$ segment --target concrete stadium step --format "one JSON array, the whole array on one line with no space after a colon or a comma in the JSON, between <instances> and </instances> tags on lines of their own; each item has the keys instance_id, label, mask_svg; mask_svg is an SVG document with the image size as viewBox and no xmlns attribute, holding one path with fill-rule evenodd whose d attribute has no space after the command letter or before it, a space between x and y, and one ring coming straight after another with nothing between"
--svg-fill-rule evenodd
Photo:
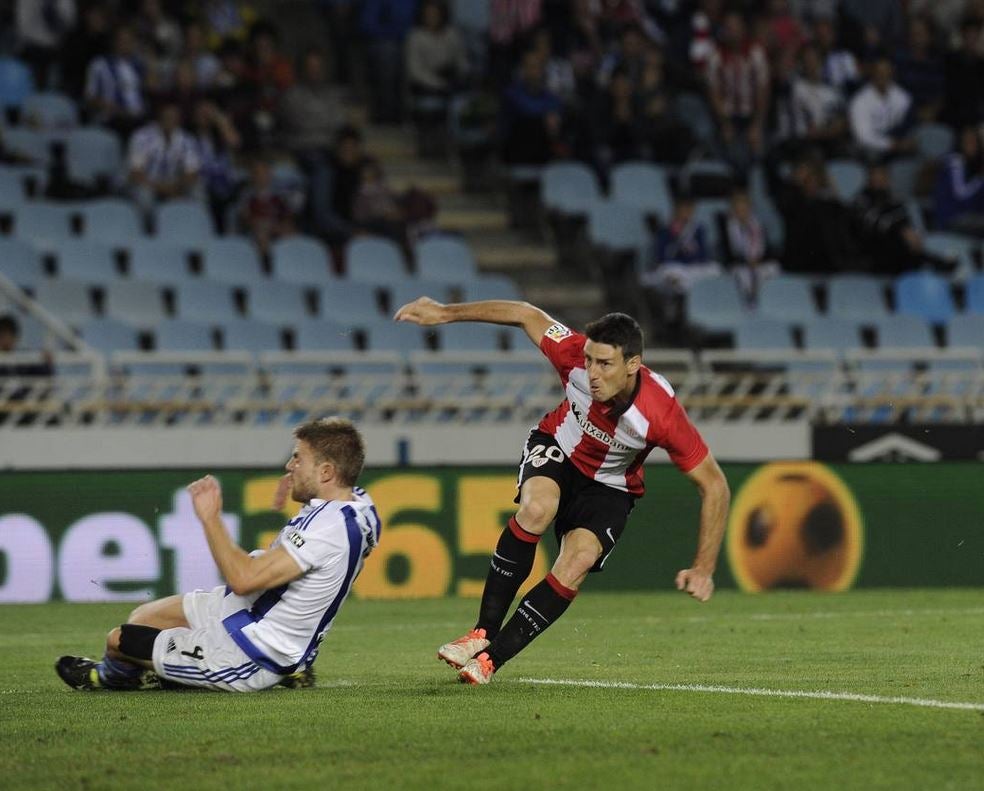
<instances>
[{"instance_id":1,"label":"concrete stadium step","mask_svg":"<svg viewBox=\"0 0 984 791\"><path fill-rule=\"evenodd\" d=\"M436 221L439 228L446 230L467 233L479 231L501 231L508 229L508 219L503 211L492 209L453 209L449 210L441 209L438 213Z\"/></svg>"}]
</instances>

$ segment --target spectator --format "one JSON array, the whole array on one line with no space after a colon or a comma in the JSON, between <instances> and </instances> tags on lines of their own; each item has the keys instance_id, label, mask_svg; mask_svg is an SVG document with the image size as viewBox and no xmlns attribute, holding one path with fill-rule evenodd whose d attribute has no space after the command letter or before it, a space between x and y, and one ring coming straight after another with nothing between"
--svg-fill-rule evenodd
<instances>
[{"instance_id":1,"label":"spectator","mask_svg":"<svg viewBox=\"0 0 984 791\"><path fill-rule=\"evenodd\" d=\"M639 278L642 285L654 289L657 293L676 298L686 293L693 284L709 277L721 274L721 264L715 261L708 244L706 228L695 216L695 201L688 196L681 196L676 202L673 215L668 225L657 230L652 251ZM664 317L676 317L676 308L664 304Z\"/></svg>"},{"instance_id":2,"label":"spectator","mask_svg":"<svg viewBox=\"0 0 984 791\"><path fill-rule=\"evenodd\" d=\"M935 223L938 229L970 233L984 237L984 158L980 131L977 127L967 126L961 130L958 140L958 150L945 157L938 172L934 197Z\"/></svg>"},{"instance_id":3,"label":"spectator","mask_svg":"<svg viewBox=\"0 0 984 791\"><path fill-rule=\"evenodd\" d=\"M523 58L518 78L505 92L503 104L503 154L506 161L512 164L543 164L553 157L560 147L562 126L562 103L560 98L546 90L543 60L536 52L528 51Z\"/></svg>"},{"instance_id":4,"label":"spectator","mask_svg":"<svg viewBox=\"0 0 984 791\"><path fill-rule=\"evenodd\" d=\"M853 208L861 252L871 264L875 274L893 276L923 265L923 245L921 236L912 226L908 211L904 203L891 193L887 168L883 165L871 165L868 170L866 184L853 203Z\"/></svg>"},{"instance_id":5,"label":"spectator","mask_svg":"<svg viewBox=\"0 0 984 791\"><path fill-rule=\"evenodd\" d=\"M807 45L800 51L800 74L793 80L791 101L792 119L791 135L799 141L821 148L828 156L833 155L841 143L845 141L847 130L844 102L841 93L823 81L821 54L815 46Z\"/></svg>"},{"instance_id":6,"label":"spectator","mask_svg":"<svg viewBox=\"0 0 984 791\"><path fill-rule=\"evenodd\" d=\"M489 23L489 67L492 84L498 88L509 84L512 78L515 65L521 60L522 49L529 34L541 24L543 0L490 0Z\"/></svg>"},{"instance_id":7,"label":"spectator","mask_svg":"<svg viewBox=\"0 0 984 791\"><path fill-rule=\"evenodd\" d=\"M167 85L170 81L177 61L182 52L182 39L180 26L165 14L160 0L141 0L140 9L134 20L134 31L146 63L153 73L157 83Z\"/></svg>"},{"instance_id":8,"label":"spectator","mask_svg":"<svg viewBox=\"0 0 984 791\"><path fill-rule=\"evenodd\" d=\"M768 64L763 48L747 36L745 22L740 14L732 11L726 14L719 44L710 57L707 67L707 76L712 109L717 119L724 155L739 172L744 172L763 151L766 116L770 101L770 81Z\"/></svg>"},{"instance_id":9,"label":"spectator","mask_svg":"<svg viewBox=\"0 0 984 791\"><path fill-rule=\"evenodd\" d=\"M353 220L359 230L389 237L406 249L408 243L406 219L398 196L388 185L382 168L377 160L370 158L363 161L360 177L360 183L353 206Z\"/></svg>"},{"instance_id":10,"label":"spectator","mask_svg":"<svg viewBox=\"0 0 984 791\"><path fill-rule=\"evenodd\" d=\"M573 72L577 87L577 93L583 95L592 85L603 54L603 45L599 30L599 17L600 13L591 0L571 0L573 18L570 25L569 39L563 43L562 51L566 52Z\"/></svg>"},{"instance_id":11,"label":"spectator","mask_svg":"<svg viewBox=\"0 0 984 791\"><path fill-rule=\"evenodd\" d=\"M968 15L961 19L958 48L947 53L944 59L944 73L945 83L943 107L941 118L955 130L984 121L984 57L980 52L982 21L979 17Z\"/></svg>"},{"instance_id":12,"label":"spectator","mask_svg":"<svg viewBox=\"0 0 984 791\"><path fill-rule=\"evenodd\" d=\"M766 279L778 275L780 271L779 263L770 257L765 233L761 221L755 216L748 193L745 189L737 189L732 192L728 212L725 219L725 232L724 237L725 257L749 306L754 306L762 282Z\"/></svg>"},{"instance_id":13,"label":"spectator","mask_svg":"<svg viewBox=\"0 0 984 791\"><path fill-rule=\"evenodd\" d=\"M599 68L598 77L598 83L603 87L607 86L616 70L620 70L627 75L633 88L641 82L645 61L646 38L642 28L634 24L630 24L623 29L619 38L618 47L605 55Z\"/></svg>"},{"instance_id":14,"label":"spectator","mask_svg":"<svg viewBox=\"0 0 984 791\"><path fill-rule=\"evenodd\" d=\"M89 65L94 59L110 49L111 44L109 12L102 2L90 2L83 5L80 23L67 34L60 49L60 67L62 88L65 93L77 100L83 99Z\"/></svg>"},{"instance_id":15,"label":"spectator","mask_svg":"<svg viewBox=\"0 0 984 791\"><path fill-rule=\"evenodd\" d=\"M348 234L348 227L352 222L355 199L361 182L363 164L366 159L363 148L363 139L361 133L352 126L345 126L338 132L333 155L333 172L334 178L332 204L333 212L341 222L340 232Z\"/></svg>"},{"instance_id":16,"label":"spectator","mask_svg":"<svg viewBox=\"0 0 984 791\"><path fill-rule=\"evenodd\" d=\"M251 123L247 130L255 143L270 143L281 98L294 82L294 74L290 61L279 51L277 29L270 23L261 21L254 25L250 33L250 45L242 79L252 96Z\"/></svg>"},{"instance_id":17,"label":"spectator","mask_svg":"<svg viewBox=\"0 0 984 791\"><path fill-rule=\"evenodd\" d=\"M851 48L856 52L869 55L879 51L893 51L901 45L905 32L904 27L905 11L899 0L841 0L841 26Z\"/></svg>"},{"instance_id":18,"label":"spectator","mask_svg":"<svg viewBox=\"0 0 984 791\"><path fill-rule=\"evenodd\" d=\"M241 139L230 118L214 103L203 99L196 104L192 117L193 121L191 132L200 165L202 180L215 226L222 233L227 232L226 212L234 204L239 187L239 181L233 166L233 155L240 148Z\"/></svg>"},{"instance_id":19,"label":"spectator","mask_svg":"<svg viewBox=\"0 0 984 791\"><path fill-rule=\"evenodd\" d=\"M424 0L420 10L420 23L410 31L406 46L406 72L411 92L416 97L432 97L447 98L463 81L468 69L467 53L462 39L458 32L449 22L449 13L445 4L436 0Z\"/></svg>"},{"instance_id":20,"label":"spectator","mask_svg":"<svg viewBox=\"0 0 984 791\"><path fill-rule=\"evenodd\" d=\"M644 158L679 165L683 164L693 149L695 142L693 133L686 120L679 118L671 109L673 94L667 72L668 65L661 48L653 44L646 46L642 76L637 89L637 97L639 105L640 126Z\"/></svg>"},{"instance_id":21,"label":"spectator","mask_svg":"<svg viewBox=\"0 0 984 791\"><path fill-rule=\"evenodd\" d=\"M92 61L88 67L85 92L86 103L94 121L112 128L125 137L142 122L146 113L144 90L144 71L142 65L135 56L136 41L131 28L123 26L116 29L113 36L113 46L111 54L99 57Z\"/></svg>"},{"instance_id":22,"label":"spectator","mask_svg":"<svg viewBox=\"0 0 984 791\"><path fill-rule=\"evenodd\" d=\"M935 120L941 108L944 89L943 61L937 53L934 28L928 16L914 16L909 21L907 46L897 54L895 61L896 73L900 86L910 94L913 100L914 110L920 121L931 122Z\"/></svg>"},{"instance_id":23,"label":"spectator","mask_svg":"<svg viewBox=\"0 0 984 791\"><path fill-rule=\"evenodd\" d=\"M368 72L370 95L371 117L375 123L399 124L403 117L403 93L404 43L413 23L416 0L364 0L361 17L361 28L367 40Z\"/></svg>"},{"instance_id":24,"label":"spectator","mask_svg":"<svg viewBox=\"0 0 984 791\"><path fill-rule=\"evenodd\" d=\"M814 35L815 43L819 50L823 66L823 79L829 85L840 91L845 98L855 90L860 80L860 73L855 55L848 50L839 45L836 28L832 19L827 17L821 17L814 22Z\"/></svg>"},{"instance_id":25,"label":"spectator","mask_svg":"<svg viewBox=\"0 0 984 791\"><path fill-rule=\"evenodd\" d=\"M295 232L295 220L290 198L287 194L276 189L273 182L273 174L270 162L265 157L255 157L250 166L250 179L242 198L238 214L240 230L252 237L263 254L268 254L272 242Z\"/></svg>"},{"instance_id":26,"label":"spectator","mask_svg":"<svg viewBox=\"0 0 984 791\"><path fill-rule=\"evenodd\" d=\"M848 113L853 140L864 156L870 159L879 159L912 152L915 148L914 142L908 134L911 128L912 116L912 101L910 95L893 81L893 65L887 57L881 56L874 63L871 70L871 80L851 100Z\"/></svg>"},{"instance_id":27,"label":"spectator","mask_svg":"<svg viewBox=\"0 0 984 791\"><path fill-rule=\"evenodd\" d=\"M799 51L806 38L804 30L799 20L790 10L789 0L769 0L767 17L764 21L767 49L773 58L779 57L784 53L794 58Z\"/></svg>"},{"instance_id":28,"label":"spectator","mask_svg":"<svg viewBox=\"0 0 984 791\"><path fill-rule=\"evenodd\" d=\"M36 87L41 91L49 87L51 68L58 59L59 47L66 34L75 26L77 13L75 0L17 0L15 10L16 32L19 46L18 56L30 66L33 72Z\"/></svg>"},{"instance_id":29,"label":"spectator","mask_svg":"<svg viewBox=\"0 0 984 791\"><path fill-rule=\"evenodd\" d=\"M164 103L170 103L178 106L180 117L184 119L192 118L195 108L200 100L205 98L205 92L200 89L197 81L193 62L186 58L182 58L175 64L169 86L165 90L159 91L152 95L152 104L157 105Z\"/></svg>"},{"instance_id":30,"label":"spectator","mask_svg":"<svg viewBox=\"0 0 984 791\"><path fill-rule=\"evenodd\" d=\"M595 112L591 113L594 125L594 136L597 142L596 154L601 170L606 171L612 164L642 158L643 123L637 98L634 94L632 85L627 71L619 68L610 77L607 87Z\"/></svg>"},{"instance_id":31,"label":"spectator","mask_svg":"<svg viewBox=\"0 0 984 791\"><path fill-rule=\"evenodd\" d=\"M196 84L200 90L209 91L217 86L222 67L218 57L206 48L206 35L200 23L190 22L184 27L184 44L183 57L190 61L194 69Z\"/></svg>"},{"instance_id":32,"label":"spectator","mask_svg":"<svg viewBox=\"0 0 984 791\"><path fill-rule=\"evenodd\" d=\"M329 84L325 72L325 61L319 50L309 50L303 58L300 80L285 95L281 108L281 116L285 142L307 178L307 210L309 214L309 227L314 233L329 234L337 229L337 221L332 210L332 182L331 149L338 131L346 119L339 92Z\"/></svg>"},{"instance_id":33,"label":"spectator","mask_svg":"<svg viewBox=\"0 0 984 791\"><path fill-rule=\"evenodd\" d=\"M538 54L544 63L545 77L545 84L548 91L560 97L566 107L574 106L578 100L576 79L574 70L570 61L566 58L557 56L554 52L552 38L550 30L546 28L539 28L533 36L531 49Z\"/></svg>"},{"instance_id":34,"label":"spectator","mask_svg":"<svg viewBox=\"0 0 984 791\"><path fill-rule=\"evenodd\" d=\"M181 116L178 106L172 103L161 105L157 122L152 122L137 130L130 140L128 155L129 177L133 197L149 219L156 202L179 198L201 197L201 163L196 142L181 126Z\"/></svg>"}]
</instances>

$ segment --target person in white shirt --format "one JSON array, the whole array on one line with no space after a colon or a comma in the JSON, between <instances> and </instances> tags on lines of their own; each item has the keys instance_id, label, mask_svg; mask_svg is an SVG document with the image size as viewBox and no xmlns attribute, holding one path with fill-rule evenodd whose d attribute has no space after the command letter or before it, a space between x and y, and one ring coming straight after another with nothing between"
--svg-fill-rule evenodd
<instances>
[{"instance_id":1,"label":"person in white shirt","mask_svg":"<svg viewBox=\"0 0 984 791\"><path fill-rule=\"evenodd\" d=\"M893 65L887 57L879 57L873 65L870 82L853 97L849 106L849 119L853 140L867 158L878 159L911 152L915 149L913 138L905 135L911 119L912 101L910 95L893 81Z\"/></svg>"},{"instance_id":2,"label":"person in white shirt","mask_svg":"<svg viewBox=\"0 0 984 791\"><path fill-rule=\"evenodd\" d=\"M365 444L354 424L342 418L327 418L304 423L293 431L296 442L273 507L281 509L287 495L303 506L267 549L248 553L234 543L222 521L223 502L219 482L209 474L187 486L194 509L203 527L212 556L228 585L160 599L135 608L127 622L108 634L105 657L99 663L83 657L63 656L56 663L56 673L75 689L129 690L179 685L245 692L277 686L311 686L314 682L312 667L320 646L368 556L380 539L381 524L371 497L355 484L364 464Z\"/></svg>"},{"instance_id":3,"label":"person in white shirt","mask_svg":"<svg viewBox=\"0 0 984 791\"><path fill-rule=\"evenodd\" d=\"M136 40L132 30L124 25L114 32L112 53L91 60L87 70L85 89L85 100L94 122L111 127L121 134L129 134L145 116L146 108L144 92L144 78L142 65L136 57Z\"/></svg>"},{"instance_id":4,"label":"person in white shirt","mask_svg":"<svg viewBox=\"0 0 984 791\"><path fill-rule=\"evenodd\" d=\"M815 144L832 144L844 138L847 127L844 115L844 103L840 92L823 81L823 66L819 50L815 46L807 45L800 50L801 75L795 78L792 87L792 131L795 137L805 139Z\"/></svg>"},{"instance_id":5,"label":"person in white shirt","mask_svg":"<svg viewBox=\"0 0 984 791\"><path fill-rule=\"evenodd\" d=\"M131 138L127 156L132 197L148 215L157 202L174 198L203 197L203 192L200 175L201 165L199 149L193 137L180 127L181 117L179 107L172 103L161 105L158 120L138 129Z\"/></svg>"}]
</instances>

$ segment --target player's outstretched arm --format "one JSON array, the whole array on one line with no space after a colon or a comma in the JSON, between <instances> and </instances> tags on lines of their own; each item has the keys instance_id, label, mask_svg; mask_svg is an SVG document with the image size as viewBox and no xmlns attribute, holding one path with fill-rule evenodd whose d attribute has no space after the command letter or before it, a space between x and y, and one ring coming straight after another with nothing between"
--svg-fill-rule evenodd
<instances>
[{"instance_id":1,"label":"player's outstretched arm","mask_svg":"<svg viewBox=\"0 0 984 791\"><path fill-rule=\"evenodd\" d=\"M701 602L708 601L714 590L713 575L725 530L730 500L730 492L727 480L713 456L709 452L704 460L687 474L698 488L702 501L699 526L697 552L690 568L681 570L676 577L677 589L686 592Z\"/></svg>"},{"instance_id":2,"label":"player's outstretched arm","mask_svg":"<svg viewBox=\"0 0 984 791\"><path fill-rule=\"evenodd\" d=\"M401 307L394 316L395 321L406 321L425 326L467 321L482 322L522 327L533 342L538 345L545 331L557 322L542 310L526 302L502 300L494 300L446 304L438 302L428 297L422 297Z\"/></svg>"}]
</instances>

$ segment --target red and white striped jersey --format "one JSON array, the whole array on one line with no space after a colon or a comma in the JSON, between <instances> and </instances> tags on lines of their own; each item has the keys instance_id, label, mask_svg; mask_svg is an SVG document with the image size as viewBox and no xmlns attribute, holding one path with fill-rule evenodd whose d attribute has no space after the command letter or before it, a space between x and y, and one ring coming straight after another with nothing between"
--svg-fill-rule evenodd
<instances>
[{"instance_id":1,"label":"red and white striped jersey","mask_svg":"<svg viewBox=\"0 0 984 791\"><path fill-rule=\"evenodd\" d=\"M538 429L553 436L566 455L581 473L608 486L640 496L644 493L643 462L655 446L665 449L676 466L683 472L692 471L706 456L709 450L675 397L673 388L665 378L643 366L639 369L637 386L633 399L627 406L614 407L592 400L584 358L585 337L561 324L553 324L540 340L540 348L558 371L566 391L566 399L540 421Z\"/></svg>"}]
</instances>

